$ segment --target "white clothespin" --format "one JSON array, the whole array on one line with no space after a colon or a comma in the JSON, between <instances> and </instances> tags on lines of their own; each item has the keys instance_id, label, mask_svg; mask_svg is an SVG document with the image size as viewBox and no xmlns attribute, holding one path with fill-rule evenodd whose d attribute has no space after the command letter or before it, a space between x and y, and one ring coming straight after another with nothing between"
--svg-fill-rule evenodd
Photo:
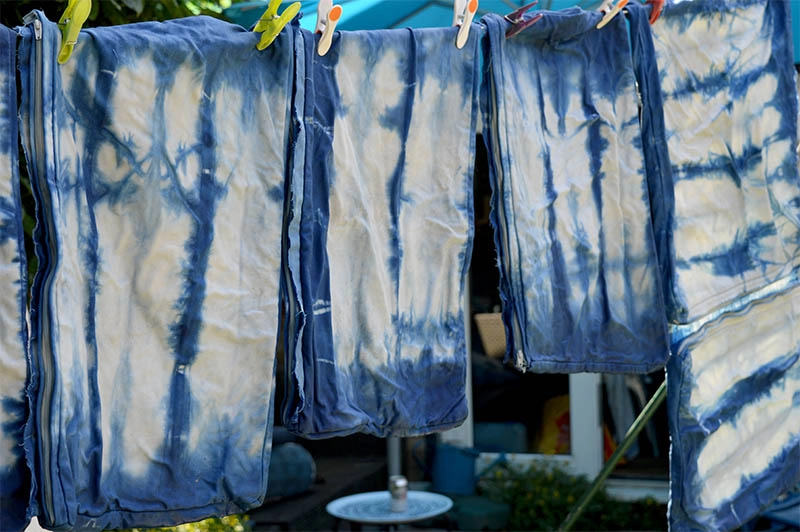
<instances>
[{"instance_id":1,"label":"white clothespin","mask_svg":"<svg viewBox=\"0 0 800 532\"><path fill-rule=\"evenodd\" d=\"M317 12L317 20L315 32L322 34L317 48L317 52L320 57L326 55L330 48L335 28L342 14L342 7L339 5L334 6L332 0L319 0Z\"/></svg>"},{"instance_id":2,"label":"white clothespin","mask_svg":"<svg viewBox=\"0 0 800 532\"><path fill-rule=\"evenodd\" d=\"M453 26L460 26L456 40L456 47L460 49L466 44L469 36L469 30L474 16L478 9L478 0L454 0L454 11Z\"/></svg>"},{"instance_id":3,"label":"white clothespin","mask_svg":"<svg viewBox=\"0 0 800 532\"><path fill-rule=\"evenodd\" d=\"M615 5L609 8L610 1L607 0L602 7L608 10L603 17L596 27L597 29L601 29L609 23L627 4L629 0L621 0Z\"/></svg>"}]
</instances>

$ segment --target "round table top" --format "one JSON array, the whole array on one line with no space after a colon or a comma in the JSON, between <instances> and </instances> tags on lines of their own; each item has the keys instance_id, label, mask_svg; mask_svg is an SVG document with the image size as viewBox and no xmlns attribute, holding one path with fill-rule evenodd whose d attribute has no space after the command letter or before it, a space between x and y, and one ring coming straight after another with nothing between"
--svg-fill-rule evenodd
<instances>
[{"instance_id":1,"label":"round table top","mask_svg":"<svg viewBox=\"0 0 800 532\"><path fill-rule=\"evenodd\" d=\"M388 490L362 493L339 498L329 503L326 507L326 511L335 517L349 521L371 524L394 524L407 523L437 516L447 512L453 505L452 500L446 496L430 492L410 490L407 495L407 510L403 512L392 512L391 507L391 495Z\"/></svg>"}]
</instances>

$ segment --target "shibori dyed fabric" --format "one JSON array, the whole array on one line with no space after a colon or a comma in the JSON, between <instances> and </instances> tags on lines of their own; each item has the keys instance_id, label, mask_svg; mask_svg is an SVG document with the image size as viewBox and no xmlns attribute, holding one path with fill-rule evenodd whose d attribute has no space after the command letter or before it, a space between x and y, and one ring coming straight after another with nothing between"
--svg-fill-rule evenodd
<instances>
[{"instance_id":1,"label":"shibori dyed fabric","mask_svg":"<svg viewBox=\"0 0 800 532\"><path fill-rule=\"evenodd\" d=\"M40 523L49 528L97 529L160 526L242 511L259 504L265 495L271 444L274 362L278 324L282 217L295 33L287 30L265 52L255 50L259 35L207 17L84 30L68 63L57 66L60 30L39 14L44 29L41 41L35 40L33 23L24 28L20 51L24 141L40 199L39 257L43 270L35 285L34 360L39 385L35 403L37 481Z\"/></svg>"},{"instance_id":2,"label":"shibori dyed fabric","mask_svg":"<svg viewBox=\"0 0 800 532\"><path fill-rule=\"evenodd\" d=\"M687 336L677 335L668 367L668 418L672 437L671 458L671 495L669 518L671 530L734 530L763 511L779 496L800 481L800 280L796 271L793 276L785 278L741 301L735 309L717 315Z\"/></svg>"},{"instance_id":3,"label":"shibori dyed fabric","mask_svg":"<svg viewBox=\"0 0 800 532\"><path fill-rule=\"evenodd\" d=\"M293 192L294 203L288 233L287 262L291 273L287 356L288 394L284 415L287 428L314 438L362 432L380 436L408 436L456 426L466 417L465 377L467 363L462 299L473 225L472 172L477 114L479 29L476 24L464 49L455 48L456 28L336 33L330 52L321 58L316 52L316 36L303 31L305 83L296 100L303 124L296 154L303 144L306 155L297 161Z\"/></svg>"},{"instance_id":4,"label":"shibori dyed fabric","mask_svg":"<svg viewBox=\"0 0 800 532\"><path fill-rule=\"evenodd\" d=\"M25 460L23 442L25 425L27 418L27 398L25 392L27 381L27 331L25 317L27 290L27 276L22 221L18 156L16 69L16 33L0 25L0 530L8 531L25 529L30 487L30 473Z\"/></svg>"},{"instance_id":5,"label":"shibori dyed fabric","mask_svg":"<svg viewBox=\"0 0 800 532\"><path fill-rule=\"evenodd\" d=\"M546 372L648 372L664 366L668 351L666 329L644 167L636 90L624 17L615 17L603 30L596 30L601 14L572 9L547 13L536 24L510 39L504 38L508 23L497 15L483 17L488 33L485 80L488 85L487 139L493 190L493 220L501 274L501 292L507 341L507 354L518 368Z\"/></svg>"},{"instance_id":6,"label":"shibori dyed fabric","mask_svg":"<svg viewBox=\"0 0 800 532\"><path fill-rule=\"evenodd\" d=\"M663 203L661 216L656 217L656 231L665 250L660 257L665 278L669 318L675 323L689 323L787 275L800 261L800 182L797 170L797 106L789 24L789 2L782 0L702 0L667 4L659 20L652 28L663 101L663 115L671 167L653 177L662 193L652 198ZM645 98L645 106L653 102Z\"/></svg>"}]
</instances>

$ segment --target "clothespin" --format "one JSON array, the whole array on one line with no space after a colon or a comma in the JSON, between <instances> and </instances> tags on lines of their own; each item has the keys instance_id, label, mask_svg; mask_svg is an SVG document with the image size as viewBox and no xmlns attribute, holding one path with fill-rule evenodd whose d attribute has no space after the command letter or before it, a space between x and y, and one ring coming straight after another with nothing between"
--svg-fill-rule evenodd
<instances>
[{"instance_id":1,"label":"clothespin","mask_svg":"<svg viewBox=\"0 0 800 532\"><path fill-rule=\"evenodd\" d=\"M460 26L456 40L456 47L460 49L465 45L468 39L470 27L475 14L478 9L478 0L454 0L454 13L453 26Z\"/></svg>"},{"instance_id":2,"label":"clothespin","mask_svg":"<svg viewBox=\"0 0 800 532\"><path fill-rule=\"evenodd\" d=\"M648 0L644 3L651 5L651 13L649 19L651 25L655 23L659 17L662 11L665 1L666 0Z\"/></svg>"},{"instance_id":3,"label":"clothespin","mask_svg":"<svg viewBox=\"0 0 800 532\"><path fill-rule=\"evenodd\" d=\"M539 21L544 16L541 12L528 19L524 19L523 15L531 8L538 4L538 0L534 0L536 1L521 7L505 16L505 19L513 25L506 31L506 38L512 37Z\"/></svg>"},{"instance_id":4,"label":"clothespin","mask_svg":"<svg viewBox=\"0 0 800 532\"><path fill-rule=\"evenodd\" d=\"M62 34L62 43L57 60L59 64L63 64L67 62L70 57L79 35L82 26L87 19L91 11L91 0L69 0L67 6L58 23L61 28Z\"/></svg>"},{"instance_id":5,"label":"clothespin","mask_svg":"<svg viewBox=\"0 0 800 532\"><path fill-rule=\"evenodd\" d=\"M315 29L315 33L321 33L322 35L318 44L317 51L318 55L323 56L329 51L332 41L333 34L336 26L342 14L343 8L339 5L334 6L331 0L320 0L318 4L317 17L317 21Z\"/></svg>"},{"instance_id":6,"label":"clothespin","mask_svg":"<svg viewBox=\"0 0 800 532\"><path fill-rule=\"evenodd\" d=\"M287 7L279 17L277 14L278 8L283 0L270 0L269 5L256 24L253 30L262 34L258 44L256 46L258 50L264 50L275 40L282 30L297 14L300 10L301 6L301 2L295 2Z\"/></svg>"},{"instance_id":7,"label":"clothespin","mask_svg":"<svg viewBox=\"0 0 800 532\"><path fill-rule=\"evenodd\" d=\"M601 29L609 23L622 9L628 2L628 0L620 0L617 4L610 8L605 14L596 27L597 29ZM605 3L608 4L608 2Z\"/></svg>"}]
</instances>

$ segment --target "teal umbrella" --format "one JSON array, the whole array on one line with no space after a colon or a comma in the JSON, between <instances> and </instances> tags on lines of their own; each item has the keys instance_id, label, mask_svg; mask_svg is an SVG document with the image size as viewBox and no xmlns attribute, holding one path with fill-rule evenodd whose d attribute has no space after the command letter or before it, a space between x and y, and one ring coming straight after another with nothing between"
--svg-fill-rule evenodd
<instances>
[{"instance_id":1,"label":"teal umbrella","mask_svg":"<svg viewBox=\"0 0 800 532\"><path fill-rule=\"evenodd\" d=\"M333 3L343 6L343 14L336 28L343 30L367 30L412 27L417 28L450 26L453 18L453 2L446 0L338 0ZM247 28L251 27L266 9L269 1L261 0L234 4L223 12L228 19ZM479 0L479 8L475 20L490 12L504 15L529 2L525 0ZM540 0L539 4L531 9L556 10L576 6L586 9L596 9L602 4L602 0ZM314 0L302 1L302 12L301 27L312 31L316 23L316 11L318 2Z\"/></svg>"}]
</instances>

